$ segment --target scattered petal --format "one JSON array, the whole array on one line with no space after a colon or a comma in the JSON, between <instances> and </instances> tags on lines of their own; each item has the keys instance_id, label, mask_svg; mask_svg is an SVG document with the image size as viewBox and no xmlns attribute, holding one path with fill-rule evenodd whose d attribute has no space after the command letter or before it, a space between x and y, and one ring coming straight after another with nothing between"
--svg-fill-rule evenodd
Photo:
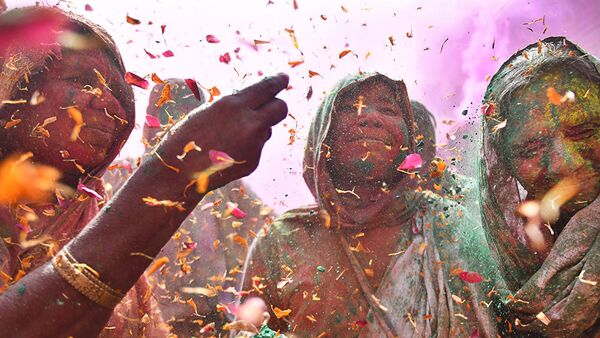
<instances>
[{"instance_id":1,"label":"scattered petal","mask_svg":"<svg viewBox=\"0 0 600 338\"><path fill-rule=\"evenodd\" d=\"M309 70L309 78L311 78L315 76L320 76L322 77L319 73L311 70Z\"/></svg>"},{"instance_id":2,"label":"scattered petal","mask_svg":"<svg viewBox=\"0 0 600 338\"><path fill-rule=\"evenodd\" d=\"M151 80L157 84L163 84L164 82L156 73L152 73L151 78Z\"/></svg>"},{"instance_id":3,"label":"scattered petal","mask_svg":"<svg viewBox=\"0 0 600 338\"><path fill-rule=\"evenodd\" d=\"M221 41L213 35L206 35L206 39L208 43L218 43Z\"/></svg>"},{"instance_id":4,"label":"scattered petal","mask_svg":"<svg viewBox=\"0 0 600 338\"><path fill-rule=\"evenodd\" d=\"M36 202L45 202L50 200L56 190L60 176L60 172L56 169L52 167L33 163L30 160L34 155L30 152L19 156L15 155L5 158L0 164L0 204L11 204L19 201Z\"/></svg>"},{"instance_id":5,"label":"scattered petal","mask_svg":"<svg viewBox=\"0 0 600 338\"><path fill-rule=\"evenodd\" d=\"M461 271L458 275L460 279L467 283L471 283L473 284L480 283L483 281L483 277L479 274L476 272Z\"/></svg>"},{"instance_id":6,"label":"scattered petal","mask_svg":"<svg viewBox=\"0 0 600 338\"><path fill-rule=\"evenodd\" d=\"M421 168L421 167L423 163L422 159L420 155L415 153L416 154L409 154L399 166L397 169L400 170L408 171L417 169Z\"/></svg>"},{"instance_id":7,"label":"scattered petal","mask_svg":"<svg viewBox=\"0 0 600 338\"><path fill-rule=\"evenodd\" d=\"M159 206L167 208L173 208L177 210L182 212L186 210L185 209L182 202L173 201L169 200L159 200L149 196L142 198L142 200L146 205L151 206Z\"/></svg>"},{"instance_id":8,"label":"scattered petal","mask_svg":"<svg viewBox=\"0 0 600 338\"><path fill-rule=\"evenodd\" d=\"M150 128L159 128L161 127L160 120L157 118L151 115L146 115L145 120L146 125Z\"/></svg>"},{"instance_id":9,"label":"scattered petal","mask_svg":"<svg viewBox=\"0 0 600 338\"><path fill-rule=\"evenodd\" d=\"M446 162L442 159L438 157L437 157L431 162L430 171L430 177L433 178L441 177L442 175L445 171L447 167L447 166Z\"/></svg>"},{"instance_id":10,"label":"scattered petal","mask_svg":"<svg viewBox=\"0 0 600 338\"><path fill-rule=\"evenodd\" d=\"M494 115L496 112L496 104L492 102L491 102L484 104L481 108L481 112L484 116L488 117Z\"/></svg>"},{"instance_id":11,"label":"scattered petal","mask_svg":"<svg viewBox=\"0 0 600 338\"><path fill-rule=\"evenodd\" d=\"M351 53L351 50L346 50L342 51L339 55L339 59L343 58L345 56L350 53Z\"/></svg>"},{"instance_id":12,"label":"scattered petal","mask_svg":"<svg viewBox=\"0 0 600 338\"><path fill-rule=\"evenodd\" d=\"M172 57L174 56L174 52L173 54L172 50L167 50L165 51L161 54L165 57Z\"/></svg>"},{"instance_id":13,"label":"scattered petal","mask_svg":"<svg viewBox=\"0 0 600 338\"><path fill-rule=\"evenodd\" d=\"M227 51L226 53L220 56L219 57L219 61L222 63L229 64L231 62L231 58L229 53Z\"/></svg>"},{"instance_id":14,"label":"scattered petal","mask_svg":"<svg viewBox=\"0 0 600 338\"><path fill-rule=\"evenodd\" d=\"M537 319L541 321L545 326L549 325L551 321L550 320L543 312L539 312L536 316Z\"/></svg>"},{"instance_id":15,"label":"scattered petal","mask_svg":"<svg viewBox=\"0 0 600 338\"><path fill-rule=\"evenodd\" d=\"M170 84L166 83L163 87L160 97L155 105L157 107L161 107L164 103L169 102L174 102L171 95L171 88Z\"/></svg>"},{"instance_id":16,"label":"scattered petal","mask_svg":"<svg viewBox=\"0 0 600 338\"><path fill-rule=\"evenodd\" d=\"M290 65L292 69L293 68L300 65L304 63L304 60L300 60L296 61L290 61L289 60L288 65Z\"/></svg>"},{"instance_id":17,"label":"scattered petal","mask_svg":"<svg viewBox=\"0 0 600 338\"><path fill-rule=\"evenodd\" d=\"M145 49L144 48L144 52L152 59L156 59L157 57L157 56L151 53Z\"/></svg>"},{"instance_id":18,"label":"scattered petal","mask_svg":"<svg viewBox=\"0 0 600 338\"><path fill-rule=\"evenodd\" d=\"M131 85L134 85L143 89L147 89L149 85L148 81L135 74L130 72L126 72L125 77L126 82Z\"/></svg>"},{"instance_id":19,"label":"scattered petal","mask_svg":"<svg viewBox=\"0 0 600 338\"><path fill-rule=\"evenodd\" d=\"M73 107L68 107L67 112L72 120L75 121L75 125L72 131L70 138L71 141L75 141L78 137L82 127L84 124L82 115L81 111L77 108L73 106Z\"/></svg>"},{"instance_id":20,"label":"scattered petal","mask_svg":"<svg viewBox=\"0 0 600 338\"><path fill-rule=\"evenodd\" d=\"M555 105L560 105L562 102L562 97L553 87L549 87L547 90L547 97L550 102Z\"/></svg>"},{"instance_id":21,"label":"scattered petal","mask_svg":"<svg viewBox=\"0 0 600 338\"><path fill-rule=\"evenodd\" d=\"M245 218L246 214L245 212L240 209L239 209L237 204L231 202L227 202L226 205L226 210L224 214L225 218L226 217L230 215L234 216L237 219L241 219Z\"/></svg>"},{"instance_id":22,"label":"scattered petal","mask_svg":"<svg viewBox=\"0 0 600 338\"><path fill-rule=\"evenodd\" d=\"M202 101L197 83L194 79L185 79L185 82L188 87L192 92L198 101Z\"/></svg>"},{"instance_id":23,"label":"scattered petal","mask_svg":"<svg viewBox=\"0 0 600 338\"><path fill-rule=\"evenodd\" d=\"M214 97L221 95L221 93L219 89L215 86L211 87L213 88L207 89L208 93L209 91L210 97L208 102L212 102L214 99Z\"/></svg>"},{"instance_id":24,"label":"scattered petal","mask_svg":"<svg viewBox=\"0 0 600 338\"><path fill-rule=\"evenodd\" d=\"M184 147L183 152L182 154L177 156L177 158L182 161L189 152L194 150L200 152L202 151L200 147L195 144L195 141L189 141Z\"/></svg>"},{"instance_id":25,"label":"scattered petal","mask_svg":"<svg viewBox=\"0 0 600 338\"><path fill-rule=\"evenodd\" d=\"M82 183L78 183L77 190L85 193L90 197L94 198L99 201L102 201L104 198L99 193L92 189L86 186Z\"/></svg>"},{"instance_id":26,"label":"scattered petal","mask_svg":"<svg viewBox=\"0 0 600 338\"><path fill-rule=\"evenodd\" d=\"M279 319L289 316L292 311L291 309L283 310L282 310L277 307L273 308L274 315Z\"/></svg>"},{"instance_id":27,"label":"scattered petal","mask_svg":"<svg viewBox=\"0 0 600 338\"><path fill-rule=\"evenodd\" d=\"M507 120L504 120L504 121L492 127L492 132L495 133L502 129L506 127L507 123Z\"/></svg>"},{"instance_id":28,"label":"scattered petal","mask_svg":"<svg viewBox=\"0 0 600 338\"><path fill-rule=\"evenodd\" d=\"M165 256L155 260L146 271L146 276L150 276L151 275L162 267L169 262L169 258Z\"/></svg>"},{"instance_id":29,"label":"scattered petal","mask_svg":"<svg viewBox=\"0 0 600 338\"><path fill-rule=\"evenodd\" d=\"M141 21L137 19L131 17L127 15L126 18L126 22L132 25L137 25L141 24Z\"/></svg>"}]
</instances>

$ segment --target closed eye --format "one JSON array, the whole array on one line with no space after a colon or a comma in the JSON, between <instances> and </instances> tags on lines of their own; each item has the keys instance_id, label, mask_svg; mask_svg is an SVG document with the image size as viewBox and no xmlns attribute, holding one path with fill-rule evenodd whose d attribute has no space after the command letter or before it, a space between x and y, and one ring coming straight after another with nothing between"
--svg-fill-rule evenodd
<instances>
[{"instance_id":1,"label":"closed eye","mask_svg":"<svg viewBox=\"0 0 600 338\"><path fill-rule=\"evenodd\" d=\"M586 139L596 134L598 130L598 124L590 122L586 123L571 127L564 131L564 135L570 139L576 141Z\"/></svg>"},{"instance_id":2,"label":"closed eye","mask_svg":"<svg viewBox=\"0 0 600 338\"><path fill-rule=\"evenodd\" d=\"M532 141L524 145L516 147L515 151L518 157L520 158L527 159L532 158L538 154L543 149L545 145L543 141L539 140L535 141Z\"/></svg>"}]
</instances>

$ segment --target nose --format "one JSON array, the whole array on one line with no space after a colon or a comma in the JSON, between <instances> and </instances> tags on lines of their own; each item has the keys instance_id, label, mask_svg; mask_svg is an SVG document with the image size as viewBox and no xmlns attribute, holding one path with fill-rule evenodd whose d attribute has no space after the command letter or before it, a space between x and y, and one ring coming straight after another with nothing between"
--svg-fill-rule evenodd
<instances>
[{"instance_id":1,"label":"nose","mask_svg":"<svg viewBox=\"0 0 600 338\"><path fill-rule=\"evenodd\" d=\"M365 128L368 127L377 128L381 128L383 127L383 123L378 113L366 113L361 115L358 123L359 127Z\"/></svg>"},{"instance_id":2,"label":"nose","mask_svg":"<svg viewBox=\"0 0 600 338\"><path fill-rule=\"evenodd\" d=\"M546 161L548 161L546 165L547 176L550 178L559 179L567 177L572 175L576 169L583 165L584 160L579 152L570 150L567 144L568 141L561 137L556 137L553 141L551 146L548 150L544 159Z\"/></svg>"},{"instance_id":3,"label":"nose","mask_svg":"<svg viewBox=\"0 0 600 338\"><path fill-rule=\"evenodd\" d=\"M93 96L90 102L89 106L95 110L99 111L104 113L106 111L110 115L114 115L126 121L127 117L122 107L121 107L119 102L112 92L111 93L108 89L104 89L101 96Z\"/></svg>"}]
</instances>

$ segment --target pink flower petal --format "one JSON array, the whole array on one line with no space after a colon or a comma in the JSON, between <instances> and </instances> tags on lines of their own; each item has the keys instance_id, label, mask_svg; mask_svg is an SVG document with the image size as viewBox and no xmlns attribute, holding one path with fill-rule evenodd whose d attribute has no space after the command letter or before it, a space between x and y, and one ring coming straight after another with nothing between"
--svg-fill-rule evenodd
<instances>
[{"instance_id":1,"label":"pink flower petal","mask_svg":"<svg viewBox=\"0 0 600 338\"><path fill-rule=\"evenodd\" d=\"M161 127L160 120L157 118L151 115L146 115L145 120L146 125L150 128L159 128Z\"/></svg>"},{"instance_id":2,"label":"pink flower petal","mask_svg":"<svg viewBox=\"0 0 600 338\"><path fill-rule=\"evenodd\" d=\"M174 55L174 53L170 50L168 50L164 52L161 54L165 57L173 57Z\"/></svg>"},{"instance_id":3,"label":"pink flower petal","mask_svg":"<svg viewBox=\"0 0 600 338\"><path fill-rule=\"evenodd\" d=\"M490 116L495 114L496 110L496 104L492 102L488 103L487 103L481 106L481 113L485 116Z\"/></svg>"},{"instance_id":4,"label":"pink flower petal","mask_svg":"<svg viewBox=\"0 0 600 338\"><path fill-rule=\"evenodd\" d=\"M188 249L192 249L192 250L196 248L197 247L197 243L195 242L184 242L184 246Z\"/></svg>"},{"instance_id":5,"label":"pink flower petal","mask_svg":"<svg viewBox=\"0 0 600 338\"><path fill-rule=\"evenodd\" d=\"M152 59L156 59L157 57L157 56L151 53L145 49L144 48L145 53Z\"/></svg>"},{"instance_id":6,"label":"pink flower petal","mask_svg":"<svg viewBox=\"0 0 600 338\"><path fill-rule=\"evenodd\" d=\"M85 6L85 10L88 11L93 11L93 9L91 5L87 4Z\"/></svg>"},{"instance_id":7,"label":"pink flower petal","mask_svg":"<svg viewBox=\"0 0 600 338\"><path fill-rule=\"evenodd\" d=\"M219 57L219 61L228 65L231 60L231 58L228 52Z\"/></svg>"},{"instance_id":8,"label":"pink flower petal","mask_svg":"<svg viewBox=\"0 0 600 338\"><path fill-rule=\"evenodd\" d=\"M226 205L227 208L231 215L235 217L237 219L241 219L245 218L246 214L246 213L237 207L237 204L231 202L227 202Z\"/></svg>"},{"instance_id":9,"label":"pink flower petal","mask_svg":"<svg viewBox=\"0 0 600 338\"><path fill-rule=\"evenodd\" d=\"M225 163L234 163L235 161L232 157L227 154L227 153L215 150L209 150L209 157L211 161L214 165Z\"/></svg>"},{"instance_id":10,"label":"pink flower petal","mask_svg":"<svg viewBox=\"0 0 600 338\"><path fill-rule=\"evenodd\" d=\"M79 183L77 187L77 190L85 193L90 197L92 197L99 201L103 201L103 197L98 193L97 192L81 183Z\"/></svg>"},{"instance_id":11,"label":"pink flower petal","mask_svg":"<svg viewBox=\"0 0 600 338\"><path fill-rule=\"evenodd\" d=\"M123 160L123 166L128 172L129 173L131 174L133 171L131 164L129 161L125 160L124 162Z\"/></svg>"},{"instance_id":12,"label":"pink flower petal","mask_svg":"<svg viewBox=\"0 0 600 338\"><path fill-rule=\"evenodd\" d=\"M471 283L475 284L480 283L483 281L483 277L479 274L476 272L461 271L458 275L460 279L467 283Z\"/></svg>"},{"instance_id":13,"label":"pink flower petal","mask_svg":"<svg viewBox=\"0 0 600 338\"><path fill-rule=\"evenodd\" d=\"M188 87L192 92L198 101L202 101L202 98L201 98L199 89L197 83L194 79L185 79L185 82Z\"/></svg>"},{"instance_id":14,"label":"pink flower petal","mask_svg":"<svg viewBox=\"0 0 600 338\"><path fill-rule=\"evenodd\" d=\"M166 25L161 25L161 30L162 34L164 34L166 29Z\"/></svg>"},{"instance_id":15,"label":"pink flower petal","mask_svg":"<svg viewBox=\"0 0 600 338\"><path fill-rule=\"evenodd\" d=\"M139 87L143 89L147 89L149 85L149 82L141 77L135 74L130 72L126 72L125 77L126 82L131 85L133 85Z\"/></svg>"},{"instance_id":16,"label":"pink flower petal","mask_svg":"<svg viewBox=\"0 0 600 338\"><path fill-rule=\"evenodd\" d=\"M16 226L17 228L26 233L30 233L32 231L30 227L28 225L24 225L21 223L17 223Z\"/></svg>"},{"instance_id":17,"label":"pink flower petal","mask_svg":"<svg viewBox=\"0 0 600 338\"><path fill-rule=\"evenodd\" d=\"M364 327L369 323L365 320L358 320L354 323L359 327L362 328Z\"/></svg>"},{"instance_id":18,"label":"pink flower petal","mask_svg":"<svg viewBox=\"0 0 600 338\"><path fill-rule=\"evenodd\" d=\"M400 165L399 164L398 170L403 170L408 171L417 169L421 168L423 163L422 159L420 155L415 153L416 154L409 154Z\"/></svg>"},{"instance_id":19,"label":"pink flower petal","mask_svg":"<svg viewBox=\"0 0 600 338\"><path fill-rule=\"evenodd\" d=\"M218 43L221 41L213 35L207 35L206 38L207 42L210 43Z\"/></svg>"}]
</instances>

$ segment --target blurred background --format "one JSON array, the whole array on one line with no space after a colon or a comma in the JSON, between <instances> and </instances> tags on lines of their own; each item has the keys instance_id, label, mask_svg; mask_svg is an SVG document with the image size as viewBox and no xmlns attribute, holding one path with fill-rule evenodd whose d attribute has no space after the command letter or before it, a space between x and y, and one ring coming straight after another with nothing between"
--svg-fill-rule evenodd
<instances>
[{"instance_id":1,"label":"blurred background","mask_svg":"<svg viewBox=\"0 0 600 338\"><path fill-rule=\"evenodd\" d=\"M276 72L288 72L291 88L279 96L288 102L290 116L274 130L273 137L266 146L258 170L245 180L263 201L279 213L314 201L302 178L302 161L306 137L312 116L329 88L346 74L363 71L383 73L392 78L406 81L411 98L424 103L436 117L438 152L446 159L454 158L456 169L468 175L474 175L478 150L479 106L490 77L510 55L526 45L549 36L563 35L593 54L600 55L600 0L507 0L389 1L247 0L241 1L98 0L52 1L6 0L8 8L40 4L60 7L82 15L104 27L115 39L129 71L143 77L155 73L162 78L194 78L205 88L217 87L224 95ZM150 91L134 87L137 104L137 125L120 158L139 156L145 151L140 138ZM126 16L140 21L138 25L129 23ZM212 44L206 35L215 36Z\"/></svg>"}]
</instances>

